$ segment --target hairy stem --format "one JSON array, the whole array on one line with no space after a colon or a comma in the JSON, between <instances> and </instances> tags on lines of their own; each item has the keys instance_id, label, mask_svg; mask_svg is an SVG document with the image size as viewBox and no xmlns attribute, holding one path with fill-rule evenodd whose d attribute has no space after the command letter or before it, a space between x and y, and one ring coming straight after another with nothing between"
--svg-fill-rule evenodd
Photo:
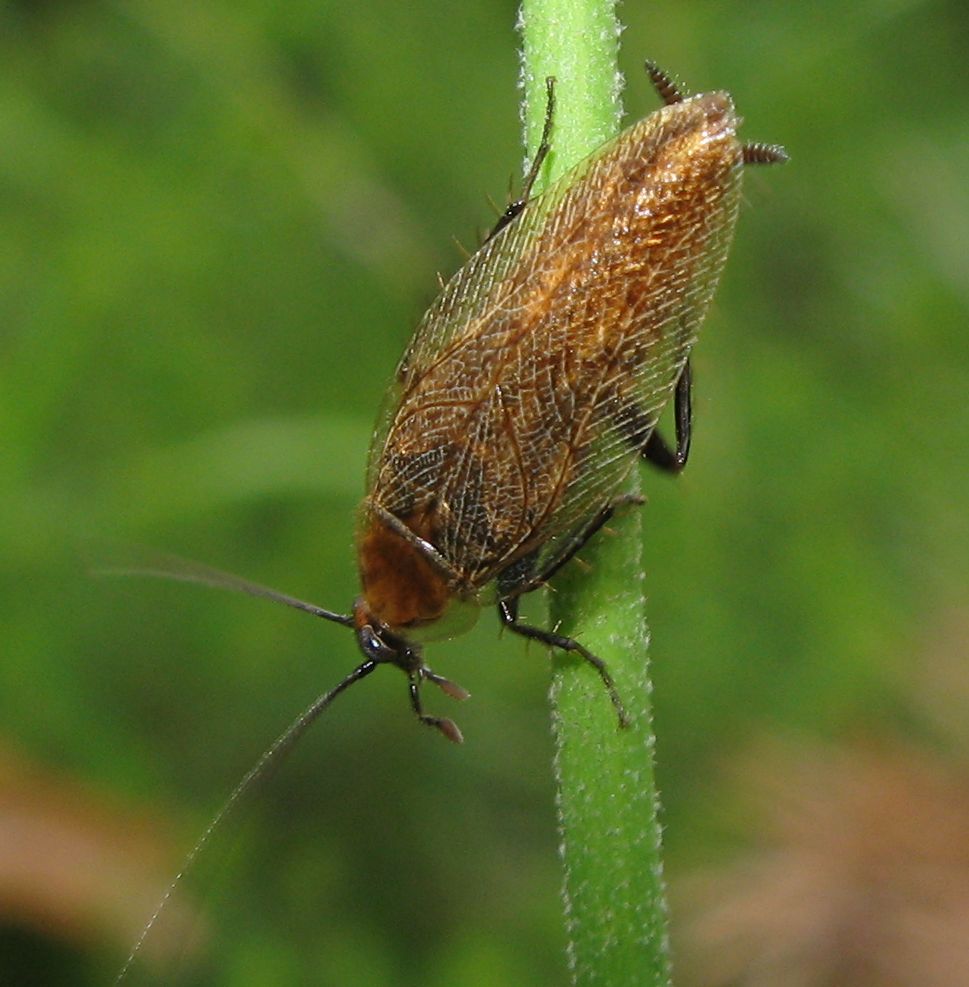
<instances>
[{"instance_id":1,"label":"hairy stem","mask_svg":"<svg viewBox=\"0 0 969 987\"><path fill-rule=\"evenodd\" d=\"M589 571L572 562L556 579L550 602L551 617L561 633L576 636L607 663L631 720L628 729L618 729L616 712L594 667L568 655L556 657L551 695L556 753L555 761L570 969L575 985L659 987L671 981L654 769L641 538L641 510L632 507L610 524L615 533L601 532L581 554ZM545 117L545 78L555 76L557 102L550 152L535 190L561 175L619 130L621 78L616 67L619 31L613 0L523 0L520 17L523 46L524 123L527 152L534 155ZM626 493L638 493L638 477L634 477Z\"/></svg>"}]
</instances>

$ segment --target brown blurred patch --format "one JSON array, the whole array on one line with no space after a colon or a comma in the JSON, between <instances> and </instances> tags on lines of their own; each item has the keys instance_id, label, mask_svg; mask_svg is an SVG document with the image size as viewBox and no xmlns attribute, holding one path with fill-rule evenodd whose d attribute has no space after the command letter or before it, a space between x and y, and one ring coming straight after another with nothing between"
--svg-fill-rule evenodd
<instances>
[{"instance_id":1,"label":"brown blurred patch","mask_svg":"<svg viewBox=\"0 0 969 987\"><path fill-rule=\"evenodd\" d=\"M732 763L727 784L744 805L743 836L751 849L734 862L697 873L673 885L682 982L706 987L964 987L969 982L969 665L966 661L969 613L960 606L941 609L935 619L926 621L925 643L903 662L886 663L897 715L865 730L866 739L849 739L838 745L806 739L782 741L766 735Z\"/></svg>"},{"instance_id":2,"label":"brown blurred patch","mask_svg":"<svg viewBox=\"0 0 969 987\"><path fill-rule=\"evenodd\" d=\"M969 982L969 777L963 770L947 767L938 756L893 744L852 744L839 748L763 741L741 762L739 773L750 798L753 837L761 846L734 863L696 875L675 887L679 910L685 917L679 938L685 982L706 987L836 987L965 987Z\"/></svg>"},{"instance_id":3,"label":"brown blurred patch","mask_svg":"<svg viewBox=\"0 0 969 987\"><path fill-rule=\"evenodd\" d=\"M12 749L0 746L0 922L34 930L39 934L84 948L107 941L122 952L136 940L176 868L178 855L156 820L116 803L108 797L60 772L30 762ZM181 950L178 931L195 922L184 903L175 900L166 918L165 929L148 938L145 959L159 958Z\"/></svg>"}]
</instances>

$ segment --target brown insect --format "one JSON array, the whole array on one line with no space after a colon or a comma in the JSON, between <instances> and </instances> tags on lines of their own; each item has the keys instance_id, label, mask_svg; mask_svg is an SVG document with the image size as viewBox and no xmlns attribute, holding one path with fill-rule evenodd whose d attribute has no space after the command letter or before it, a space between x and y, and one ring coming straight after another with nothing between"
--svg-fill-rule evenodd
<instances>
[{"instance_id":1,"label":"brown insect","mask_svg":"<svg viewBox=\"0 0 969 987\"><path fill-rule=\"evenodd\" d=\"M518 622L520 596L543 584L602 526L617 507L624 478L641 456L667 470L680 470L687 460L690 435L689 352L725 261L738 210L743 164L785 160L781 147L740 144L732 101L722 91L684 98L671 79L650 63L646 68L666 106L622 133L533 201L527 198L548 147L553 103L551 82L545 133L521 198L505 212L492 236L447 285L424 317L401 363L371 447L366 498L359 511L358 552L363 592L353 608L353 623L369 669L378 663L395 663L410 676L412 705L420 720L459 740L455 724L422 711L418 687L424 678L451 689L423 664L419 644L469 627L484 604L496 602L501 622L515 633L579 655L596 666L622 719L622 704L603 663L576 641ZM662 409L675 391L677 443L673 452L653 429Z\"/></svg>"},{"instance_id":2,"label":"brown insect","mask_svg":"<svg viewBox=\"0 0 969 987\"><path fill-rule=\"evenodd\" d=\"M357 543L362 592L349 615L337 614L225 574L190 566L161 574L233 588L276 600L353 628L365 659L341 684L318 700L294 729L297 736L342 691L383 664L396 665L408 675L411 706L420 720L456 742L463 738L452 720L423 712L421 684L430 680L454 698L467 698L464 690L428 669L421 654L424 642L456 635L471 626L485 604L496 604L502 624L515 633L585 658L597 669L623 723L623 705L603 662L577 641L519 622L519 598L547 582L608 519L622 502L622 481L640 458L675 473L687 463L691 430L689 354L722 270L736 221L744 165L785 161L780 146L740 143L732 100L724 91L685 97L670 78L650 62L646 71L665 105L611 140L541 195L529 196L548 149L555 106L550 79L545 131L520 198L509 206L484 244L451 279L421 321L399 365L377 425L367 468L367 493L359 511ZM676 446L670 450L654 427L669 398L674 397Z\"/></svg>"},{"instance_id":3,"label":"brown insect","mask_svg":"<svg viewBox=\"0 0 969 987\"><path fill-rule=\"evenodd\" d=\"M259 759L206 829L143 931L115 983L122 983L173 892L226 816L298 740L335 697L383 664L396 665L408 675L411 706L420 720L456 742L463 738L452 720L424 713L420 686L428 680L459 700L468 694L424 665L422 645L467 630L485 604L496 604L501 622L516 634L580 656L597 668L623 724L623 705L604 663L577 641L518 621L519 598L548 581L623 504L622 481L641 457L669 472L682 470L689 454L691 426L689 353L722 269L737 216L743 165L786 161L779 146L740 143L732 100L723 91L687 97L652 63L646 70L665 106L607 143L543 194L529 197L549 146L555 99L550 79L545 129L521 196L508 207L485 243L450 281L422 320L398 368L373 439L356 535L362 591L350 614L342 615L216 570L175 559L123 570L203 583L264 597L353 628L365 660L336 686L313 702ZM677 443L671 450L654 428L672 395Z\"/></svg>"}]
</instances>

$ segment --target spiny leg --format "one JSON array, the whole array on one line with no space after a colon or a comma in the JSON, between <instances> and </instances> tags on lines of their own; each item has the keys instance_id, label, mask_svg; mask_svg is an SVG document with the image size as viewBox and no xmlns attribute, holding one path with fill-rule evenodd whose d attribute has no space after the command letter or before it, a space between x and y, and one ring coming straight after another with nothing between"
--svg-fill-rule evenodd
<instances>
[{"instance_id":1,"label":"spiny leg","mask_svg":"<svg viewBox=\"0 0 969 987\"><path fill-rule=\"evenodd\" d=\"M497 605L499 617L503 625L515 633L529 640L536 640L549 647L579 655L596 669L607 691L618 716L620 727L628 727L629 719L617 689L605 663L577 641L571 638L518 622L518 613L519 597L499 601Z\"/></svg>"},{"instance_id":2,"label":"spiny leg","mask_svg":"<svg viewBox=\"0 0 969 987\"><path fill-rule=\"evenodd\" d=\"M618 505L615 503L611 503L601 510L589 525L576 534L560 556L544 571L534 577L537 583L544 583L551 579L558 571L574 558L577 554L599 530L603 528L613 516Z\"/></svg>"},{"instance_id":3,"label":"spiny leg","mask_svg":"<svg viewBox=\"0 0 969 987\"><path fill-rule=\"evenodd\" d=\"M546 81L546 113L539 145L525 180L520 197L520 207L530 197L532 189L544 162L551 148L551 133L555 112L555 80L554 76L547 76Z\"/></svg>"},{"instance_id":4,"label":"spiny leg","mask_svg":"<svg viewBox=\"0 0 969 987\"><path fill-rule=\"evenodd\" d=\"M654 429L650 434L641 455L653 465L668 472L679 473L687 463L690 449L692 433L692 375L690 362L687 361L676 384L674 400L674 410L676 441L675 452L669 448L662 436Z\"/></svg>"},{"instance_id":5,"label":"spiny leg","mask_svg":"<svg viewBox=\"0 0 969 987\"><path fill-rule=\"evenodd\" d=\"M554 77L550 76L546 79L546 91L547 97L546 114L540 142L523 185L520 196L508 205L485 241L490 240L515 219L523 210L527 204L537 177L551 147L550 140L555 108Z\"/></svg>"},{"instance_id":6,"label":"spiny leg","mask_svg":"<svg viewBox=\"0 0 969 987\"><path fill-rule=\"evenodd\" d=\"M411 706L415 714L423 725L435 728L441 732L446 738L456 743L463 743L463 736L457 725L449 718L432 716L424 712L420 694L420 687L423 679L427 678L444 688L445 680L426 669L421 668L409 674L409 690ZM456 693L452 693L457 698L462 698ZM449 687L454 684L448 682Z\"/></svg>"},{"instance_id":7,"label":"spiny leg","mask_svg":"<svg viewBox=\"0 0 969 987\"><path fill-rule=\"evenodd\" d=\"M640 495L628 494L618 497L599 512L591 522L572 536L560 553L545 570L535 571L534 564L538 553L534 552L518 561L515 565L502 572L498 577L499 596L506 599L527 593L546 583L579 552L598 531L603 528L614 515L616 511L630 505L641 506L646 502Z\"/></svg>"}]
</instances>

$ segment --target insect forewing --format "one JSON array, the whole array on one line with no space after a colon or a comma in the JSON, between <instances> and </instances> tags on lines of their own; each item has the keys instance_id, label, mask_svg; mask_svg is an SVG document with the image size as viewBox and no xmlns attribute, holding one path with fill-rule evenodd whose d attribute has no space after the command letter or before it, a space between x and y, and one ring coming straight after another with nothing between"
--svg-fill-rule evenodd
<instances>
[{"instance_id":1,"label":"insect forewing","mask_svg":"<svg viewBox=\"0 0 969 987\"><path fill-rule=\"evenodd\" d=\"M526 206L519 217L485 244L454 277L422 320L398 371L398 386L375 436L369 467L370 498L433 543L459 579L458 592L472 593L519 559L536 554L535 572L547 569L586 525L614 498L674 388L722 269L736 217L743 159L732 105L727 94L710 92L663 108L627 130Z\"/></svg>"}]
</instances>

